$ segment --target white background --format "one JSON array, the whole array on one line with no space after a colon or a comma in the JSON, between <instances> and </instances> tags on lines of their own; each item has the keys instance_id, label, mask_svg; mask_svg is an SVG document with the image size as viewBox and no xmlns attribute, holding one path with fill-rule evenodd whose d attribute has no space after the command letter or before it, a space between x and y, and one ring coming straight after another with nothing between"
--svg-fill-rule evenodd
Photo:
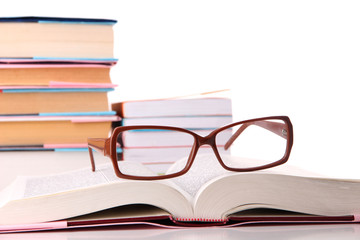
<instances>
[{"instance_id":1,"label":"white background","mask_svg":"<svg viewBox=\"0 0 360 240\"><path fill-rule=\"evenodd\" d=\"M195 93L227 88L232 89L234 120L242 120L250 118L274 115L288 115L293 121L295 138L293 150L289 163L314 171L339 177L360 178L360 156L359 87L357 83L360 76L360 1L335 1L331 0L273 1L182 0L176 1L167 0L121 1L101 0L23 1L11 0L3 3L0 9L0 17L19 16L44 16L106 18L119 20L114 27L115 35L115 56L119 61L112 71L112 80L120 87L110 95L111 101L165 97Z\"/></svg>"}]
</instances>

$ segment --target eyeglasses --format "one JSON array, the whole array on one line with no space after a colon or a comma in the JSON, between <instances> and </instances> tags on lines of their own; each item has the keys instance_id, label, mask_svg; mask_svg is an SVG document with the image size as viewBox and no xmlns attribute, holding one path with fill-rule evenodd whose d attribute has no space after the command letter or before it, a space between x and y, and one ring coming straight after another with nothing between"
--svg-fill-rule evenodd
<instances>
[{"instance_id":1,"label":"eyeglasses","mask_svg":"<svg viewBox=\"0 0 360 240\"><path fill-rule=\"evenodd\" d=\"M122 126L114 129L110 138L88 138L88 147L92 168L95 172L95 165L93 149L110 158L116 175L120 178L139 180L156 180L177 177L184 174L190 169L201 146L203 153L213 152L222 167L230 171L241 172L254 171L273 167L285 163L289 157L293 142L293 129L290 119L286 116L275 116L242 121L230 124L214 130L197 130L191 131L183 128L164 126Z\"/></svg>"}]
</instances>

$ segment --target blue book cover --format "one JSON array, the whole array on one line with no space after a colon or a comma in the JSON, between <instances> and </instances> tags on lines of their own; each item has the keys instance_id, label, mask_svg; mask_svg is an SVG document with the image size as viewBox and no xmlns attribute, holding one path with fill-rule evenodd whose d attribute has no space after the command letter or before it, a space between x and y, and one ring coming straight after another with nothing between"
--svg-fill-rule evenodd
<instances>
[{"instance_id":1,"label":"blue book cover","mask_svg":"<svg viewBox=\"0 0 360 240\"><path fill-rule=\"evenodd\" d=\"M50 65L63 65L67 66L76 65L96 65L109 66L113 66L117 63L118 59L116 58L70 58L48 57L39 57L35 56L33 57L19 57L15 58L15 57L11 58L7 57L0 57L0 65L4 66L5 65L19 65L17 66L26 65L43 66Z\"/></svg>"},{"instance_id":2,"label":"blue book cover","mask_svg":"<svg viewBox=\"0 0 360 240\"><path fill-rule=\"evenodd\" d=\"M73 23L94 24L107 24L112 25L116 23L117 23L117 21L112 19L104 19L84 18L77 18L57 17L50 17L30 16L23 16L19 17L2 17L0 18L0 22L32 22L45 23L54 22L69 23Z\"/></svg>"}]
</instances>

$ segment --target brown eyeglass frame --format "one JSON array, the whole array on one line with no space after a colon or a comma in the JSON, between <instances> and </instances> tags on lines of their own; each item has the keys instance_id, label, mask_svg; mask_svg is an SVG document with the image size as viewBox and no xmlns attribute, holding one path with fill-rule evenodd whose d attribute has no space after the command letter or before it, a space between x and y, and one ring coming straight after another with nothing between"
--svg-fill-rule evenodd
<instances>
[{"instance_id":1,"label":"brown eyeglass frame","mask_svg":"<svg viewBox=\"0 0 360 240\"><path fill-rule=\"evenodd\" d=\"M230 171L241 172L246 172L260 170L277 166L286 162L289 158L293 142L293 126L288 116L273 116L246 120L226 125L215 130L206 136L201 136L189 130L176 127L151 125L131 126L121 126L114 129L110 138L88 138L88 146L92 170L95 171L95 163L92 149L94 149L111 159L114 169L116 175L120 178L136 180L157 180L177 177L186 173L191 167L196 156L198 149L203 145L210 145L217 159L223 168ZM188 133L194 137L194 142L186 166L182 171L168 175L150 176L135 176L124 174L120 171L117 162L117 140L119 133L128 130L136 130L138 129L150 129L171 130ZM224 146L225 149L229 148L233 141L248 127L252 125L256 125L266 129L288 140L284 156L279 160L272 163L256 167L246 168L232 168L225 165L222 160L216 146L216 134L224 130L240 124L242 125L232 136ZM285 122L285 124L276 122L269 122L266 120L281 120Z\"/></svg>"}]
</instances>

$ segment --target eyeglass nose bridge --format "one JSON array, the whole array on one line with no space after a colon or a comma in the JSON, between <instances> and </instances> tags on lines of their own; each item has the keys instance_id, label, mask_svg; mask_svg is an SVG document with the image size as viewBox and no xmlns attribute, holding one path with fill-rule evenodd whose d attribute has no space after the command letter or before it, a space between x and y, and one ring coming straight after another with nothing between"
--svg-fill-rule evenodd
<instances>
[{"instance_id":1,"label":"eyeglass nose bridge","mask_svg":"<svg viewBox=\"0 0 360 240\"><path fill-rule=\"evenodd\" d=\"M198 136L197 140L198 140L199 147L203 145L207 145L214 146L215 144L215 139L212 134L208 135L203 137L204 136Z\"/></svg>"},{"instance_id":2,"label":"eyeglass nose bridge","mask_svg":"<svg viewBox=\"0 0 360 240\"><path fill-rule=\"evenodd\" d=\"M195 159L199 149L200 149L200 147L204 145L208 145L212 148L213 152L220 163L225 169L228 169L224 164L221 159L221 158L218 153L216 145L216 141L215 138L216 134L212 133L208 134L210 135L205 136L201 136L196 134L196 139L194 144L191 150L189 159L191 159L189 162L189 164L186 169L189 170L192 164Z\"/></svg>"},{"instance_id":3,"label":"eyeglass nose bridge","mask_svg":"<svg viewBox=\"0 0 360 240\"><path fill-rule=\"evenodd\" d=\"M191 167L192 163L196 156L199 149L202 145L208 145L212 147L214 151L215 143L215 138L212 133L204 137L196 134L195 142L191 150L190 157L188 158L193 159L190 161L190 165L187 166L187 170ZM216 151L215 154L216 156Z\"/></svg>"},{"instance_id":4,"label":"eyeglass nose bridge","mask_svg":"<svg viewBox=\"0 0 360 240\"><path fill-rule=\"evenodd\" d=\"M196 142L193 147L191 151L191 157L194 158L197 153L197 152L201 146L205 145L209 145L214 151L214 152L216 156L216 145L215 136L212 134L208 134L210 135L204 136L197 135L196 138Z\"/></svg>"}]
</instances>

